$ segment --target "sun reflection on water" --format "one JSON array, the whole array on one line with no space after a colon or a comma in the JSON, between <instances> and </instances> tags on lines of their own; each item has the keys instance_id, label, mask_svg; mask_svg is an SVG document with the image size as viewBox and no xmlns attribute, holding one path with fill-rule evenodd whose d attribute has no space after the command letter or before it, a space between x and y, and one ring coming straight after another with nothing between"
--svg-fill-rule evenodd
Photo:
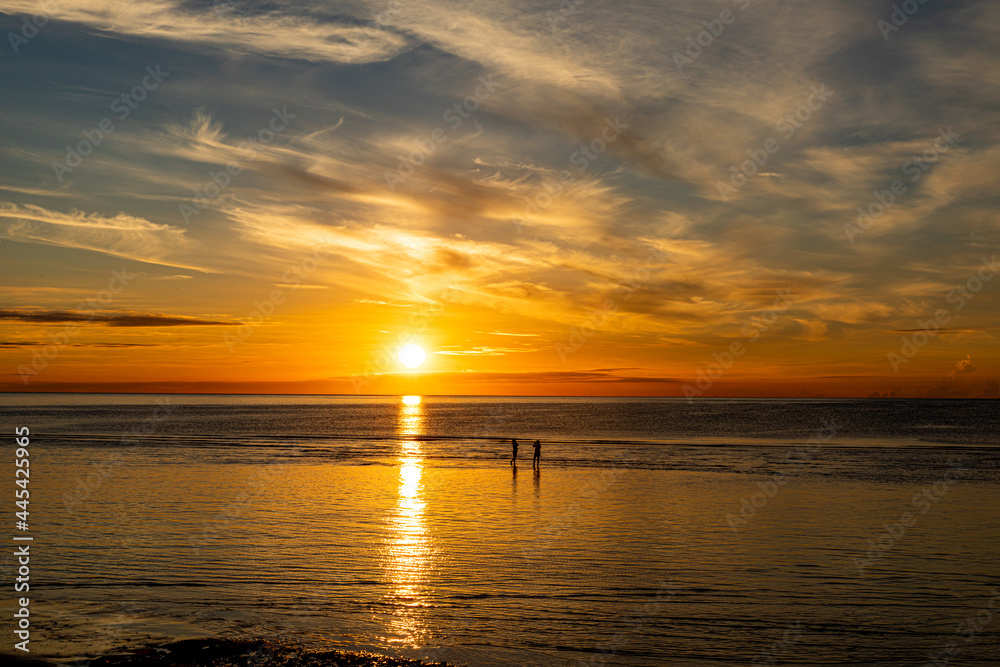
<instances>
[{"instance_id":1,"label":"sun reflection on water","mask_svg":"<svg viewBox=\"0 0 1000 667\"><path fill-rule=\"evenodd\" d=\"M393 611L389 626L389 641L415 646L427 630L421 610L425 597L424 587L430 566L430 547L424 516L425 503L422 482L423 465L422 446L419 440L423 427L424 413L419 396L405 396L399 407L398 426L400 435L399 452L399 477L397 502L387 521L389 534L386 542L385 565L386 573L392 584L392 593L387 597L392 604Z\"/></svg>"}]
</instances>

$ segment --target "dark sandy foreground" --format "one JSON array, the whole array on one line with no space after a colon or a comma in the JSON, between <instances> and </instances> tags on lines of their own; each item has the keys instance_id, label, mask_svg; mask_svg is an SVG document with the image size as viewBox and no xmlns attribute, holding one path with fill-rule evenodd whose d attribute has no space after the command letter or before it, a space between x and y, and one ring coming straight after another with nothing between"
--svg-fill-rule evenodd
<instances>
[{"instance_id":1,"label":"dark sandy foreground","mask_svg":"<svg viewBox=\"0 0 1000 667\"><path fill-rule=\"evenodd\" d=\"M360 653L337 651L314 651L295 646L258 640L190 639L150 648L136 649L122 654L101 657L90 661L90 667L128 666L133 667L391 667L448 667L449 663L439 663L393 658L370 653ZM14 667L51 667L54 663L0 653L0 663Z\"/></svg>"}]
</instances>

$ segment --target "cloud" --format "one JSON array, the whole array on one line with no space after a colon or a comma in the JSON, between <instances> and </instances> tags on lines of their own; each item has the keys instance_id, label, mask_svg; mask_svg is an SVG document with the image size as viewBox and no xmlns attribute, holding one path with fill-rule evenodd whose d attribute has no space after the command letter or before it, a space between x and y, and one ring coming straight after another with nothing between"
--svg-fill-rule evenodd
<instances>
[{"instance_id":1,"label":"cloud","mask_svg":"<svg viewBox=\"0 0 1000 667\"><path fill-rule=\"evenodd\" d=\"M939 335L970 333L976 332L978 329L968 329L948 327L943 327L935 330L935 333ZM893 333L907 333L926 332L926 329L920 328L913 328L909 329L894 329L890 331Z\"/></svg>"},{"instance_id":2,"label":"cloud","mask_svg":"<svg viewBox=\"0 0 1000 667\"><path fill-rule=\"evenodd\" d=\"M0 230L12 240L24 243L37 243L92 251L154 264L207 272L212 270L185 264L170 257L191 247L184 230L169 225L154 223L142 218L122 213L109 217L77 211L64 213L29 204L22 206L7 202L0 202Z\"/></svg>"},{"instance_id":3,"label":"cloud","mask_svg":"<svg viewBox=\"0 0 1000 667\"><path fill-rule=\"evenodd\" d=\"M652 383L669 384L681 382L685 380L669 377L646 377L631 375L618 375L617 371L630 369L597 369L593 370L567 371L523 372L498 373L494 372L476 372L477 379L485 381L544 383L622 383L626 384L641 383Z\"/></svg>"},{"instance_id":4,"label":"cloud","mask_svg":"<svg viewBox=\"0 0 1000 667\"><path fill-rule=\"evenodd\" d=\"M152 313L90 313L67 311L44 311L29 309L0 309L0 320L15 320L41 324L68 323L92 323L102 324L112 327L152 327L175 326L230 326L238 323Z\"/></svg>"},{"instance_id":5,"label":"cloud","mask_svg":"<svg viewBox=\"0 0 1000 667\"><path fill-rule=\"evenodd\" d=\"M479 346L470 349L462 350L455 350L447 349L435 351L436 354L445 355L453 355L462 356L471 355L494 356L503 356L510 353L527 352L538 351L534 348L508 348Z\"/></svg>"},{"instance_id":6,"label":"cloud","mask_svg":"<svg viewBox=\"0 0 1000 667\"><path fill-rule=\"evenodd\" d=\"M150 343L125 343L103 342L95 342L91 343L68 343L62 345L70 347L97 348L123 348L146 347L160 347L160 344ZM43 347L51 344L51 342L41 341L0 341L0 348L14 348L37 347Z\"/></svg>"},{"instance_id":7,"label":"cloud","mask_svg":"<svg viewBox=\"0 0 1000 667\"><path fill-rule=\"evenodd\" d=\"M978 370L972 365L972 356L967 354L965 358L958 361L955 367L951 372L951 377L954 378L956 374L973 373Z\"/></svg>"},{"instance_id":8,"label":"cloud","mask_svg":"<svg viewBox=\"0 0 1000 667\"><path fill-rule=\"evenodd\" d=\"M396 303L375 299L361 298L363 299L354 299L355 303L363 304L388 306L395 307L412 307L412 304L400 303Z\"/></svg>"},{"instance_id":9,"label":"cloud","mask_svg":"<svg viewBox=\"0 0 1000 667\"><path fill-rule=\"evenodd\" d=\"M165 0L139 0L125 4L106 3L95 0L59 0L52 15L55 19L84 24L97 31L144 38L177 41L200 47L212 47L230 52L342 63L366 63L389 59L409 47L409 40L401 34L378 26L344 23L296 3L277 2L265 7L250 3L216 3L197 9L193 3ZM13 0L4 4L4 11L11 13L35 14L39 9L38 3Z\"/></svg>"}]
</instances>

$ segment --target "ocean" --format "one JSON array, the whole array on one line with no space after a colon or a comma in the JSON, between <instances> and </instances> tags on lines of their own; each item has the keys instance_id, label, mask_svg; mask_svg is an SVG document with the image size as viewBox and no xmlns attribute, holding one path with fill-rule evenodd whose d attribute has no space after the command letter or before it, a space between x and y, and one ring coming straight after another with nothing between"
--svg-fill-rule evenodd
<instances>
[{"instance_id":1,"label":"ocean","mask_svg":"<svg viewBox=\"0 0 1000 667\"><path fill-rule=\"evenodd\" d=\"M32 656L68 661L185 637L278 638L297 644L478 665L1000 665L1000 412L992 401L776 399L541 398L7 394L1 400L10 450L18 427L30 428L31 640ZM7 583L17 576L13 548L4 548L0 568ZM8 589L1 612L10 620L15 594ZM14 491L14 456L7 455L7 486ZM541 441L540 466L532 470L532 441ZM521 443L516 467L510 464L511 437Z\"/></svg>"}]
</instances>

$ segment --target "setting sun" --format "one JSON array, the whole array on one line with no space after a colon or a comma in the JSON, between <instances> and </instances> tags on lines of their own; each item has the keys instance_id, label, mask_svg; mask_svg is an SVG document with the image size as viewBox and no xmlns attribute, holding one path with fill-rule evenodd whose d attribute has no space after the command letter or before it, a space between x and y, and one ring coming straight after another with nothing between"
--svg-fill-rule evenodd
<instances>
[{"instance_id":1,"label":"setting sun","mask_svg":"<svg viewBox=\"0 0 1000 667\"><path fill-rule=\"evenodd\" d=\"M422 365L426 359L426 354L421 346L414 344L407 344L401 348L398 357L399 362L407 368L414 369Z\"/></svg>"}]
</instances>

